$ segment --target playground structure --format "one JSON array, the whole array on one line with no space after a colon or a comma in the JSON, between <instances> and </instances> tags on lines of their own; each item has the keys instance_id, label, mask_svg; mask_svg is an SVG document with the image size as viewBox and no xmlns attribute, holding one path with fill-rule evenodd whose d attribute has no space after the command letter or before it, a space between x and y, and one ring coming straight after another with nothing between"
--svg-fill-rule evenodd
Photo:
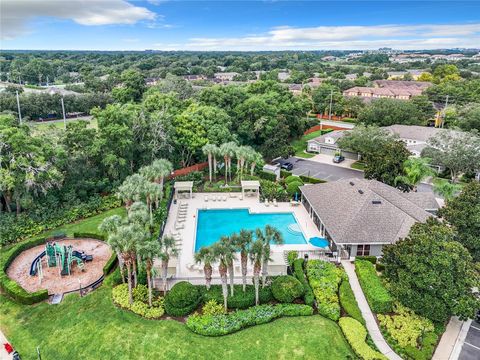
<instances>
[{"instance_id":1,"label":"playground structure","mask_svg":"<svg viewBox=\"0 0 480 360\"><path fill-rule=\"evenodd\" d=\"M71 275L71 267L73 263L76 263L78 268L82 271L85 271L85 266L84 262L91 261L93 260L93 256L84 254L83 252L75 251L72 245L61 245L57 243L47 242L45 246L45 250L34 259L30 267L30 276L34 276L38 275L41 284L43 277L43 268L42 261L43 257L47 256L47 261L48 267L59 267L59 274L62 276Z\"/></svg>"},{"instance_id":2,"label":"playground structure","mask_svg":"<svg viewBox=\"0 0 480 360\"><path fill-rule=\"evenodd\" d=\"M94 289L102 282L104 274L104 267L112 256L112 252L110 246L104 242L94 238L62 238L60 239L50 239L49 243L45 243L22 251L13 261L6 270L8 277L15 281L27 291L31 292L46 289L50 295L61 294L78 291L85 293Z\"/></svg>"}]
</instances>

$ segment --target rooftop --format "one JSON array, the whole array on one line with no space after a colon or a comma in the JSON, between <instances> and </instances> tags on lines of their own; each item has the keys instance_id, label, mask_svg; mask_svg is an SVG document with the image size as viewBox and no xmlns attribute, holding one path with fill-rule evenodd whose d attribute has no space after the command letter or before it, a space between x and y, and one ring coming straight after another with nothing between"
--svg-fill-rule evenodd
<instances>
[{"instance_id":1,"label":"rooftop","mask_svg":"<svg viewBox=\"0 0 480 360\"><path fill-rule=\"evenodd\" d=\"M375 180L357 179L344 179L334 182L302 186L301 191L323 222L329 234L337 244L370 244L374 243L383 244L395 243L399 238L406 237L412 225L417 222L424 222L432 215L425 210L434 210L439 207L431 193L416 195L405 193Z\"/></svg>"}]
</instances>

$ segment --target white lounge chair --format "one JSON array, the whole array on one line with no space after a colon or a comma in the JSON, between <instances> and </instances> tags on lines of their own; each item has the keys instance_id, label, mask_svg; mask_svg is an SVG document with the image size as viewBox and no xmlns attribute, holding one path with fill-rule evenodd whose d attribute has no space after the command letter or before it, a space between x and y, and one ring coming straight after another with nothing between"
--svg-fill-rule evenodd
<instances>
[{"instance_id":1,"label":"white lounge chair","mask_svg":"<svg viewBox=\"0 0 480 360\"><path fill-rule=\"evenodd\" d=\"M175 229L178 230L180 229L184 229L185 225L184 224L176 223L175 225Z\"/></svg>"},{"instance_id":2,"label":"white lounge chair","mask_svg":"<svg viewBox=\"0 0 480 360\"><path fill-rule=\"evenodd\" d=\"M209 201L209 196L207 195L204 197L204 201L207 202Z\"/></svg>"},{"instance_id":3,"label":"white lounge chair","mask_svg":"<svg viewBox=\"0 0 480 360\"><path fill-rule=\"evenodd\" d=\"M223 201L227 201L227 196L225 195L223 195L222 198Z\"/></svg>"},{"instance_id":4,"label":"white lounge chair","mask_svg":"<svg viewBox=\"0 0 480 360\"><path fill-rule=\"evenodd\" d=\"M188 211L186 210L180 210L176 213L179 214L186 215Z\"/></svg>"},{"instance_id":5,"label":"white lounge chair","mask_svg":"<svg viewBox=\"0 0 480 360\"><path fill-rule=\"evenodd\" d=\"M222 201L222 196L218 195L217 197L217 201L220 201L218 202Z\"/></svg>"},{"instance_id":6,"label":"white lounge chair","mask_svg":"<svg viewBox=\"0 0 480 360\"><path fill-rule=\"evenodd\" d=\"M264 203L266 207L269 207L270 205L269 200L268 202L268 198L267 200L266 198Z\"/></svg>"},{"instance_id":7,"label":"white lounge chair","mask_svg":"<svg viewBox=\"0 0 480 360\"><path fill-rule=\"evenodd\" d=\"M273 206L278 207L278 204L275 198L273 200Z\"/></svg>"},{"instance_id":8,"label":"white lounge chair","mask_svg":"<svg viewBox=\"0 0 480 360\"><path fill-rule=\"evenodd\" d=\"M240 195L239 198L241 200L243 200L243 195Z\"/></svg>"}]
</instances>

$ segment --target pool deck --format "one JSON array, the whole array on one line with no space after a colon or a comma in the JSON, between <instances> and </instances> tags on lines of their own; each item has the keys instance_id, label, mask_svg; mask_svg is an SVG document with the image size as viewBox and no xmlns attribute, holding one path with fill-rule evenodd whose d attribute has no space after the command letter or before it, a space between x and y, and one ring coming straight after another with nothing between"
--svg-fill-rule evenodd
<instances>
[{"instance_id":1,"label":"pool deck","mask_svg":"<svg viewBox=\"0 0 480 360\"><path fill-rule=\"evenodd\" d=\"M260 203L258 197L248 197L240 198L241 193L194 193L192 199L183 198L172 204L165 228L165 234L179 233L180 242L178 247L180 252L177 258L171 260L170 267L176 267L174 278L181 279L188 279L203 278L203 265L192 266L194 262L194 255L197 219L197 211L203 209L243 209L248 208L251 213L293 213L306 239L317 236L321 237L320 233L302 205L293 206L289 203L278 203L276 207L271 204L267 207L264 203ZM286 274L286 269L284 257L284 251L292 250L303 251L314 251L320 249L309 244L294 244L290 245L272 245L272 260L269 266L269 274ZM184 224L184 229L175 230L175 226L179 205L183 203L188 204L185 221L180 224ZM236 275L240 275L240 262L239 256L235 263ZM226 201L211 201L212 197L226 197ZM216 264L214 264L213 278L219 276ZM251 265L249 261L249 275L251 275ZM205 201L207 195L209 200Z\"/></svg>"}]
</instances>

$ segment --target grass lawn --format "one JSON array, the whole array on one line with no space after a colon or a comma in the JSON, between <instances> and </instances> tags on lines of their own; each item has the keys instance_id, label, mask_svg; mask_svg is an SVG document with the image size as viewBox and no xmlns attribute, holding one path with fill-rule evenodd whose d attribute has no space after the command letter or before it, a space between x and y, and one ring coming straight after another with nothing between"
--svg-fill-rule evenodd
<instances>
[{"instance_id":1,"label":"grass lawn","mask_svg":"<svg viewBox=\"0 0 480 360\"><path fill-rule=\"evenodd\" d=\"M351 164L351 168L364 171L365 169L365 163L361 161L357 161Z\"/></svg>"},{"instance_id":2,"label":"grass lawn","mask_svg":"<svg viewBox=\"0 0 480 360\"><path fill-rule=\"evenodd\" d=\"M323 131L319 130L303 136L299 139L292 142L292 146L295 150L295 156L301 157L304 158L311 158L316 155L314 154L305 153L305 152L307 145L307 141L319 136L322 135L322 132Z\"/></svg>"},{"instance_id":3,"label":"grass lawn","mask_svg":"<svg viewBox=\"0 0 480 360\"><path fill-rule=\"evenodd\" d=\"M62 130L64 129L64 122L62 121L58 121L56 122L46 122L44 123L40 122L36 122L30 123L32 128L37 131L43 131L48 129L51 127ZM76 122L81 121L87 121L88 123L87 129L88 128L92 128L96 129L97 127L97 120L95 119L89 120L91 121L85 120L74 120L72 119L68 120L67 118L67 124Z\"/></svg>"},{"instance_id":4,"label":"grass lawn","mask_svg":"<svg viewBox=\"0 0 480 360\"><path fill-rule=\"evenodd\" d=\"M116 308L111 302L111 289L109 284L105 284L100 288L84 298L79 298L77 294L68 295L60 305L54 306L43 303L33 306L18 305L0 295L0 321L2 330L24 359L36 359L35 348L39 345L43 359L224 359L340 359L353 358L353 355L337 324L318 315L308 317L286 318L279 319L267 324L256 326L231 335L220 337L205 337L191 333L184 325L173 320L156 321L143 319L133 314Z\"/></svg>"},{"instance_id":5,"label":"grass lawn","mask_svg":"<svg viewBox=\"0 0 480 360\"><path fill-rule=\"evenodd\" d=\"M112 304L110 277L100 288L81 299L76 293L66 296L61 304L54 306L44 303L31 306L17 304L0 294L0 328L20 353L23 359L37 359L35 347L40 346L42 359L224 359L341 359L354 358L353 354L336 323L317 315L307 317L283 318L264 325L257 326L223 337L205 337L191 333L183 324L172 320L155 321L143 319L129 312L118 309ZM124 208L117 208L76 223L67 225L49 232L65 231L69 234L75 231L94 232L103 218L115 214L124 214Z\"/></svg>"}]
</instances>

